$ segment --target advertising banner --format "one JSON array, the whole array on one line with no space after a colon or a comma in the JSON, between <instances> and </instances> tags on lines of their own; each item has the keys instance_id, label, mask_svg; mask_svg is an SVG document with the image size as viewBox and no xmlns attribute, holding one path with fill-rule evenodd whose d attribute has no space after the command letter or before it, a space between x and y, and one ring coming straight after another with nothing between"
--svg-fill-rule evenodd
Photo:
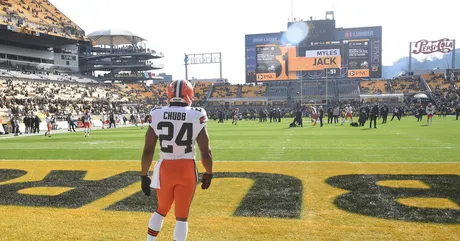
<instances>
[{"instance_id":1,"label":"advertising banner","mask_svg":"<svg viewBox=\"0 0 460 241\"><path fill-rule=\"evenodd\" d=\"M340 50L338 49L314 50L310 50L306 51L306 57L296 57L296 48L289 48L289 71L314 71L327 69L334 68L341 68L341 61Z\"/></svg>"},{"instance_id":2,"label":"advertising banner","mask_svg":"<svg viewBox=\"0 0 460 241\"><path fill-rule=\"evenodd\" d=\"M289 74L287 62L287 47L276 45L256 45L256 75L255 73L256 81L261 81L284 80L295 79L295 73Z\"/></svg>"},{"instance_id":3,"label":"advertising banner","mask_svg":"<svg viewBox=\"0 0 460 241\"><path fill-rule=\"evenodd\" d=\"M414 48L412 51L413 54L429 54L437 52L442 53L448 53L452 51L454 46L454 40L451 40L447 38L444 38L439 40L433 41L421 40L414 43Z\"/></svg>"},{"instance_id":4,"label":"advertising banner","mask_svg":"<svg viewBox=\"0 0 460 241\"><path fill-rule=\"evenodd\" d=\"M347 76L349 77L347 78L364 78L369 77L370 72L369 69L355 69L353 70L348 70Z\"/></svg>"}]
</instances>

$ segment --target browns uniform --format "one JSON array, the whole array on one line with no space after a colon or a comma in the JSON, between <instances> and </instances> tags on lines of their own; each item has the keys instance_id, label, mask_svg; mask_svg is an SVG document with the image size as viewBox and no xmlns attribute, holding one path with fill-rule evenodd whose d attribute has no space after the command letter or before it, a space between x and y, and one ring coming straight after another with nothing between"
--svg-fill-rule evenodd
<instances>
[{"instance_id":1,"label":"browns uniform","mask_svg":"<svg viewBox=\"0 0 460 241\"><path fill-rule=\"evenodd\" d=\"M91 125L92 119L91 113L90 115L89 110L86 110L82 118L83 123L84 127L85 138L90 136Z\"/></svg>"},{"instance_id":2,"label":"browns uniform","mask_svg":"<svg viewBox=\"0 0 460 241\"><path fill-rule=\"evenodd\" d=\"M431 104L433 103L429 103L426 108L427 120L427 125L432 125L432 119L435 113L435 107Z\"/></svg>"},{"instance_id":3,"label":"browns uniform","mask_svg":"<svg viewBox=\"0 0 460 241\"><path fill-rule=\"evenodd\" d=\"M47 132L45 132L45 136L51 137L52 123L52 119L49 115L49 113L46 113L45 121L47 126Z\"/></svg>"},{"instance_id":4,"label":"browns uniform","mask_svg":"<svg viewBox=\"0 0 460 241\"><path fill-rule=\"evenodd\" d=\"M161 229L164 218L168 213L173 203L175 208L176 224L174 232L174 240L178 241L187 239L188 225L187 221L190 207L198 180L198 174L195 162L196 151L194 142L198 142L200 150L202 163L206 170L202 180L202 188L207 189L211 183L212 175L212 158L206 126L208 120L205 109L191 107L193 96L193 87L187 80L173 81L168 89L169 106L152 109L150 113L151 121L147 132L142 160L141 176L142 180L142 189L146 195L150 196L150 187L156 190L158 205L149 222L147 240L155 240ZM147 173L151 164L157 140L159 141L160 151L160 159L156 162L151 180Z\"/></svg>"}]
</instances>

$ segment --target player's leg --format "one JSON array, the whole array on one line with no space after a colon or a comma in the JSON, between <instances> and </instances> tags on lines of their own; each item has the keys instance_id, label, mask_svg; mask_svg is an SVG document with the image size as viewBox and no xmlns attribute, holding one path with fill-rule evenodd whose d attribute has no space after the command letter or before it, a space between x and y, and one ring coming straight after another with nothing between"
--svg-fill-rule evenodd
<instances>
[{"instance_id":1,"label":"player's leg","mask_svg":"<svg viewBox=\"0 0 460 241\"><path fill-rule=\"evenodd\" d=\"M162 170L165 169L170 169L163 166L162 165L160 175L160 181L161 189L155 189L156 191L158 203L157 209L152 215L149 222L148 226L148 230L147 241L155 241L162 227L164 219L170 210L174 199L174 180L168 177L168 170Z\"/></svg>"},{"instance_id":2,"label":"player's leg","mask_svg":"<svg viewBox=\"0 0 460 241\"><path fill-rule=\"evenodd\" d=\"M176 223L174 231L174 241L185 241L187 237L188 231L188 219L189 211L195 192L197 181L197 172L195 164L192 160L184 162L180 171L184 175L179 184L175 186L174 190L175 212L176 219Z\"/></svg>"},{"instance_id":3,"label":"player's leg","mask_svg":"<svg viewBox=\"0 0 460 241\"><path fill-rule=\"evenodd\" d=\"M176 224L174 230L174 241L185 241L188 233L188 219L189 209L191 205L195 191L196 184L195 182L193 186L189 185L185 186L185 185L177 185L174 191L175 199L175 206Z\"/></svg>"},{"instance_id":4,"label":"player's leg","mask_svg":"<svg viewBox=\"0 0 460 241\"><path fill-rule=\"evenodd\" d=\"M196 181L189 181L189 184L185 185L178 185L174 190L175 201L175 205L176 225L174 231L174 241L185 241L188 233L188 219L189 211L193 198L195 191Z\"/></svg>"},{"instance_id":5,"label":"player's leg","mask_svg":"<svg viewBox=\"0 0 460 241\"><path fill-rule=\"evenodd\" d=\"M51 129L52 125L50 124L47 125L47 131L48 129L47 134L48 132L48 137L51 137Z\"/></svg>"}]
</instances>

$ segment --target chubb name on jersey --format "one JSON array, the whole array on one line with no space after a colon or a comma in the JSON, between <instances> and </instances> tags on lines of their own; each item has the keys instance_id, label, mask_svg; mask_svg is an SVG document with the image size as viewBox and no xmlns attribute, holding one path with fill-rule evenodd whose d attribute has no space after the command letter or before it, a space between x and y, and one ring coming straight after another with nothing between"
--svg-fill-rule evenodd
<instances>
[{"instance_id":1,"label":"chubb name on jersey","mask_svg":"<svg viewBox=\"0 0 460 241\"><path fill-rule=\"evenodd\" d=\"M165 111L163 114L163 119L166 120L180 120L185 121L187 117L186 118L186 113L180 112L169 112Z\"/></svg>"}]
</instances>

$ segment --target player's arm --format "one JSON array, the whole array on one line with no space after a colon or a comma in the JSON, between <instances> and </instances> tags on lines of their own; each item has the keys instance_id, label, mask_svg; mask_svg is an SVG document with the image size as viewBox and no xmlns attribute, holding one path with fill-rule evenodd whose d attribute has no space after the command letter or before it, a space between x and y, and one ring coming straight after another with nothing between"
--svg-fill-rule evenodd
<instances>
[{"instance_id":1,"label":"player's arm","mask_svg":"<svg viewBox=\"0 0 460 241\"><path fill-rule=\"evenodd\" d=\"M212 153L211 149L209 145L209 137L206 126L204 126L198 135L196 139L200 150L202 164L206 171L203 175L202 182L202 189L206 189L210 187L212 176L212 170L213 166Z\"/></svg>"},{"instance_id":2,"label":"player's arm","mask_svg":"<svg viewBox=\"0 0 460 241\"><path fill-rule=\"evenodd\" d=\"M147 176L153 159L155 148L158 138L158 137L155 132L151 126L149 126L145 136L145 141L141 164L141 170L140 175L143 176Z\"/></svg>"},{"instance_id":3,"label":"player's arm","mask_svg":"<svg viewBox=\"0 0 460 241\"><path fill-rule=\"evenodd\" d=\"M212 153L211 149L209 145L209 137L206 126L204 126L198 135L196 139L200 150L201 156L201 161L205 169L207 174L212 174L212 167L213 163L212 158Z\"/></svg>"},{"instance_id":4,"label":"player's arm","mask_svg":"<svg viewBox=\"0 0 460 241\"><path fill-rule=\"evenodd\" d=\"M145 195L149 196L151 195L151 191L150 187L151 181L150 177L148 175L148 171L150 168L153 158L155 148L156 144L158 138L153 129L150 125L145 136L145 141L144 150L142 156L141 166L141 170L140 174L142 182L141 184L141 188Z\"/></svg>"}]
</instances>

